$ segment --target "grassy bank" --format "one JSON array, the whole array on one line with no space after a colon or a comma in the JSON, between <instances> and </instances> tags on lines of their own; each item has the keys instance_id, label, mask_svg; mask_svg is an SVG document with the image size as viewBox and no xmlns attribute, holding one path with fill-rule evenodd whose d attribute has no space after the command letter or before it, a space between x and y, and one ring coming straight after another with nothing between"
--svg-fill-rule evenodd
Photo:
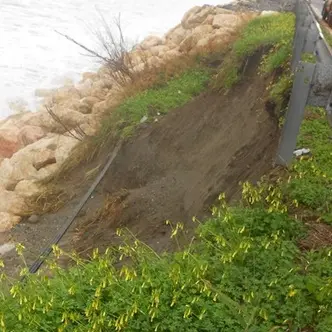
<instances>
[{"instance_id":1,"label":"grassy bank","mask_svg":"<svg viewBox=\"0 0 332 332\"><path fill-rule=\"evenodd\" d=\"M261 74L268 74L278 69L285 69L284 66L288 66L289 59L291 57L295 18L293 14L289 13L276 16L267 16L259 17L253 20L244 28L240 38L235 42L230 55L226 60L223 66L214 81L214 87L218 89L229 89L241 79L242 75L246 68L246 62L249 57L260 51L265 53L259 70Z\"/></svg>"},{"instance_id":2,"label":"grassy bank","mask_svg":"<svg viewBox=\"0 0 332 332\"><path fill-rule=\"evenodd\" d=\"M6 280L3 275L0 323L3 331L173 331L288 331L311 330L321 332L331 331L332 303L332 244L326 241L326 233L332 231L325 223L332 222L331 206L332 188L332 147L330 143L330 130L322 109L309 109L307 113L300 132L298 147L311 148L312 156L296 160L291 170L276 173L260 182L256 187L245 182L242 187L243 199L235 206L227 206L223 194L210 219L198 226L196 239L183 251L159 256L127 232L123 234L124 242L121 247L111 249L103 256L96 251L90 263L73 256L76 266L67 271L59 269L55 262L50 262L49 267L56 276L51 279L40 276L32 276L25 285L15 283L10 289L10 296L5 290ZM174 239L182 230L182 224L171 225ZM116 261L131 259L131 264L116 268ZM324 228L324 236L316 234L317 224Z\"/></svg>"},{"instance_id":3,"label":"grassy bank","mask_svg":"<svg viewBox=\"0 0 332 332\"><path fill-rule=\"evenodd\" d=\"M0 288L0 331L163 331L205 331L246 332L301 331L330 332L332 324L332 230L329 225L332 221L331 203L332 191L332 148L329 128L323 109L311 108L306 112L298 140L298 148L310 148L311 155L297 159L289 170L275 170L255 185L242 183L242 199L235 205L229 206L224 195L220 195L219 202L212 210L212 216L202 222L194 218L198 227L195 239L189 239L186 248L178 252L159 255L138 240L127 230L119 231L124 243L119 247L111 247L104 255L96 251L89 262L74 255L70 256L75 266L67 270L60 269L56 259L48 262L53 278L41 274L28 277L25 285L12 281L2 274ZM228 86L226 74L219 88L229 88L241 79L246 59L264 48L268 52L263 56L260 68L260 75L275 73L275 77L270 88L270 97L279 109L284 108L291 82L291 76L288 70L289 50L294 17L289 14L254 19L243 31L241 39L235 43L230 57L226 58L217 80L226 73L232 62L237 78ZM162 79L152 87L129 98L116 108L103 125L97 147L113 135L125 137L132 134L143 118L151 122L176 107L183 105L214 81L212 70L198 63L167 80ZM169 224L175 242L179 233L185 236L182 223ZM58 248L54 248L55 257L66 255ZM17 250L23 256L20 245ZM28 270L22 269L22 276Z\"/></svg>"}]
</instances>

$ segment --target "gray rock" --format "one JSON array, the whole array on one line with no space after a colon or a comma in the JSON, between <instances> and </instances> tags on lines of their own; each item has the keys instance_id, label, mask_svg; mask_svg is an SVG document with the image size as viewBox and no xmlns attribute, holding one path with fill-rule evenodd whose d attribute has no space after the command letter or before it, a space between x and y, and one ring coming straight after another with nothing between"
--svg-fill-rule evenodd
<instances>
[{"instance_id":1,"label":"gray rock","mask_svg":"<svg viewBox=\"0 0 332 332\"><path fill-rule=\"evenodd\" d=\"M35 224L39 222L40 220L39 216L35 215L31 215L28 219L27 222L33 224Z\"/></svg>"},{"instance_id":2,"label":"gray rock","mask_svg":"<svg viewBox=\"0 0 332 332\"><path fill-rule=\"evenodd\" d=\"M0 245L0 256L1 256L9 252L15 248L15 244L13 243L6 243L2 245Z\"/></svg>"},{"instance_id":3,"label":"gray rock","mask_svg":"<svg viewBox=\"0 0 332 332\"><path fill-rule=\"evenodd\" d=\"M146 122L148 119L148 118L146 115L142 117L140 121L141 124Z\"/></svg>"}]
</instances>

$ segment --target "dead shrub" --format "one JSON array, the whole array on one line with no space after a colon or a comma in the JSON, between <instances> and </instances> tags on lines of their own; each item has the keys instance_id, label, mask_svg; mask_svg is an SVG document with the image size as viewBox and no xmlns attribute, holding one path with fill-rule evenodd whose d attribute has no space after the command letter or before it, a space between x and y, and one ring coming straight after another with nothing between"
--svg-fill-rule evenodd
<instances>
[{"instance_id":1,"label":"dead shrub","mask_svg":"<svg viewBox=\"0 0 332 332\"><path fill-rule=\"evenodd\" d=\"M44 106L47 112L58 125L63 128L64 132L64 135L71 137L80 141L84 141L83 140L86 135L84 131L81 127L82 126L78 125L75 127L70 129L67 125L65 121L59 116L58 116L54 110L54 104L53 102L46 105Z\"/></svg>"},{"instance_id":2,"label":"dead shrub","mask_svg":"<svg viewBox=\"0 0 332 332\"><path fill-rule=\"evenodd\" d=\"M75 195L69 191L59 187L55 185L50 184L45 186L42 192L36 195L26 199L27 208L24 214L27 215L33 215L31 214L42 215L48 213L55 213L69 201Z\"/></svg>"},{"instance_id":3,"label":"dead shrub","mask_svg":"<svg viewBox=\"0 0 332 332\"><path fill-rule=\"evenodd\" d=\"M125 206L124 202L129 193L127 190L124 189L119 192L113 195L109 195L105 197L103 206L95 212L95 214L90 218L84 221L76 232L74 239L74 243L75 251L81 255L86 254L92 250L97 240L105 234L110 233L110 229L115 221L119 219L123 210Z\"/></svg>"},{"instance_id":4,"label":"dead shrub","mask_svg":"<svg viewBox=\"0 0 332 332\"><path fill-rule=\"evenodd\" d=\"M135 76L133 72L134 64L131 57L128 55L132 48L124 37L123 30L121 26L121 21L119 16L113 20L114 30L112 26L108 24L102 14L100 14L101 23L103 30L95 31L94 33L101 51L94 50L84 45L78 41L67 35L57 31L56 32L78 46L86 52L88 56L90 56L98 60L106 70L112 81L120 86L124 86L129 82L133 81Z\"/></svg>"}]
</instances>

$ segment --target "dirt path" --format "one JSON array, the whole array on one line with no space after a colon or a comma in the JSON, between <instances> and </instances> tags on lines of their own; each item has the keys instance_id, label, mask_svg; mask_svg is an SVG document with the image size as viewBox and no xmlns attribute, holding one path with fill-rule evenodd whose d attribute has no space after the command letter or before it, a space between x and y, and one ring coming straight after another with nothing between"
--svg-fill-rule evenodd
<instances>
[{"instance_id":1,"label":"dirt path","mask_svg":"<svg viewBox=\"0 0 332 332\"><path fill-rule=\"evenodd\" d=\"M265 108L266 90L269 80L259 77L256 72L260 58L254 58L248 68L245 79L228 94L206 92L183 107L172 111L159 122L139 129L136 135L122 147L101 184L100 184L71 229L60 244L67 250L73 248L82 253L96 247L103 249L116 243L117 239L115 232L118 227L128 227L135 235L158 251L172 249L173 245L169 238L170 228L165 225L165 220L185 223L189 238L193 231L192 216L202 217L208 213L208 209L219 193L225 191L230 199L238 197L239 191L238 181L248 180L256 181L271 168L278 141L278 127L276 121L270 117ZM13 229L11 236L14 241L25 244L27 264L31 264L40 250L56 233L66 220L73 207L78 202L79 196L55 215L45 215L37 225L22 223ZM20 262L13 250L3 257L7 266L7 272L12 275L17 273Z\"/></svg>"}]
</instances>

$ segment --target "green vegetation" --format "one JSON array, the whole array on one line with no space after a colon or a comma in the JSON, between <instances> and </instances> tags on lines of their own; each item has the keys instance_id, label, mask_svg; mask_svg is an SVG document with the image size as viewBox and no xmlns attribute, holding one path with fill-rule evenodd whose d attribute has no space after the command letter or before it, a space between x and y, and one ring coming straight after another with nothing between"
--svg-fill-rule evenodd
<instances>
[{"instance_id":1,"label":"green vegetation","mask_svg":"<svg viewBox=\"0 0 332 332\"><path fill-rule=\"evenodd\" d=\"M268 52L263 58L260 68L261 73L270 73L288 63L291 55L293 34L294 30L295 18L293 14L289 13L275 15L259 17L251 21L244 29L239 39L235 42L231 53L216 77L214 85L218 89L224 88L228 89L238 82L242 75L246 65L247 58L259 51Z\"/></svg>"},{"instance_id":2,"label":"green vegetation","mask_svg":"<svg viewBox=\"0 0 332 332\"><path fill-rule=\"evenodd\" d=\"M27 276L25 285L11 280L0 273L0 330L13 332L58 331L130 331L196 331L251 332L302 331L331 332L332 325L332 244L325 239L332 238L332 210L332 156L331 131L322 108L308 108L298 139L298 148L310 148L311 154L295 160L291 168L265 177L255 185L246 182L242 184L242 200L232 207L228 205L223 194L219 198L219 203L212 210L212 216L203 222L193 219L198 225L196 237L181 251L159 255L126 230L118 231L124 242L118 247L109 248L104 255L95 250L90 261L85 261L74 254L69 255L75 266L65 271L58 266L57 259L64 254L59 248L54 248L55 258L47 262L50 278L42 274ZM239 78L240 62L264 46L274 48L263 57L260 68L262 73L281 68L284 74L269 88L271 100L280 108L284 107L285 96L291 88L291 76L287 68L292 26L295 20L290 13L276 16L257 18L243 32L243 39L238 41L233 48L234 60L239 66L228 72L232 86ZM184 104L203 89L210 76L209 69L195 68L186 71L168 81L128 99L114 111L114 118L103 126L101 137L108 137L113 127L124 136L129 135L143 117L153 120L158 113L164 114L170 109ZM172 224L168 221L175 242L179 233L185 234L182 223ZM324 238L317 230L317 225L324 228ZM23 258L22 247L18 246L17 250ZM27 269L23 269L21 275L27 275Z\"/></svg>"},{"instance_id":3,"label":"green vegetation","mask_svg":"<svg viewBox=\"0 0 332 332\"><path fill-rule=\"evenodd\" d=\"M148 121L155 119L158 114L163 115L175 108L183 105L199 93L205 88L211 73L207 68L202 67L197 66L186 71L168 81L160 83L153 87L125 100L121 105L114 110L107 121L103 123L103 126L97 139L104 141L109 136L114 133L126 136L131 133L140 122L143 117L146 117Z\"/></svg>"},{"instance_id":4,"label":"green vegetation","mask_svg":"<svg viewBox=\"0 0 332 332\"><path fill-rule=\"evenodd\" d=\"M268 87L269 91L269 101L273 103L274 107L274 112L281 122L283 121L283 117L286 112L288 105L288 103L291 92L293 81L293 75L290 69L285 69L284 73L274 82Z\"/></svg>"},{"instance_id":5,"label":"green vegetation","mask_svg":"<svg viewBox=\"0 0 332 332\"><path fill-rule=\"evenodd\" d=\"M153 121L158 118L158 114L163 115L169 111L184 104L204 90L212 73L211 69L206 66L192 60L188 59L187 63L182 63L183 60L176 63L168 63L168 71L165 75L153 73L152 75L157 76L149 79L154 82L145 84L149 87L143 91L136 93L132 91L127 91L128 94L132 96L124 100L117 106L110 110L101 122L101 126L95 136L87 139L75 149L71 157L67 159L57 173L43 182L48 183L57 183L59 179L67 176L74 169L82 163L94 160L105 147L109 148L111 140L115 141L121 138L126 138L132 134L141 121L145 116L147 122ZM128 90L140 91L140 88L129 86Z\"/></svg>"},{"instance_id":6,"label":"green vegetation","mask_svg":"<svg viewBox=\"0 0 332 332\"><path fill-rule=\"evenodd\" d=\"M324 36L326 40L330 47L332 47L332 35L329 30L328 28L321 24L322 25L320 25Z\"/></svg>"},{"instance_id":7,"label":"green vegetation","mask_svg":"<svg viewBox=\"0 0 332 332\"><path fill-rule=\"evenodd\" d=\"M307 62L310 63L316 63L316 56L314 54L308 53L303 53L301 57L301 61Z\"/></svg>"},{"instance_id":8,"label":"green vegetation","mask_svg":"<svg viewBox=\"0 0 332 332\"><path fill-rule=\"evenodd\" d=\"M262 179L255 187L247 182L242 185L242 200L238 205L230 207L226 204L224 195L220 196L219 205L215 207L211 218L199 225L195 242L191 242L185 250L175 253L166 253L160 256L126 232L122 234L124 241L120 247L109 249L104 255L95 251L91 261L86 262L72 255L76 266L66 271L58 267L55 261L49 261L49 267L55 277L29 276L25 285L14 282L6 292L8 281L2 274L0 305L0 323L3 331L195 331L263 331L298 331L307 329L319 332L331 332L332 302L332 243L321 249L301 251L299 246L310 230L304 224L310 222L331 221L332 173L332 146L330 142L330 130L322 109L309 109L304 120L297 146L311 148L312 156L295 160L291 169L286 173L279 174L279 180ZM183 229L182 224L170 225L174 239ZM131 264L126 263L119 268L117 262L130 259ZM60 255L60 250L55 248L56 257ZM321 246L319 241L311 245Z\"/></svg>"}]
</instances>

